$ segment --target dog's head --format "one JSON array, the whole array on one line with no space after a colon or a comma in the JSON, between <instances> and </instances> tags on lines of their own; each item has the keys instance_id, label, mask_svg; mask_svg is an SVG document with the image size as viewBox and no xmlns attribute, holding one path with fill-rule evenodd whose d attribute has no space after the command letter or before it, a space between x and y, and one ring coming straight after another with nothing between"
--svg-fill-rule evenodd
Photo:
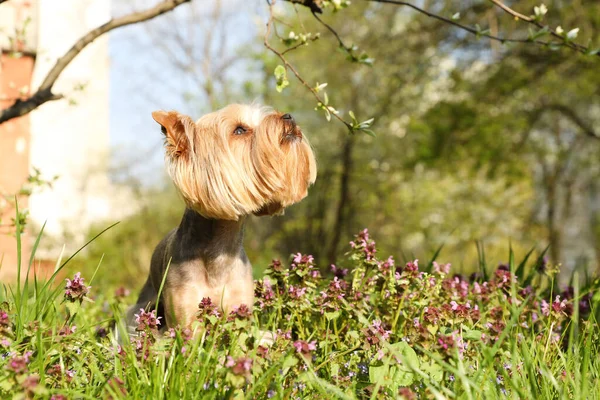
<instances>
[{"instance_id":1,"label":"dog's head","mask_svg":"<svg viewBox=\"0 0 600 400\"><path fill-rule=\"evenodd\" d=\"M166 161L169 173L188 206L207 218L233 220L247 214L266 215L281 214L284 208L301 200L307 195L308 186L314 182L316 177L316 164L313 152L305 136L290 114L283 114L261 106L232 104L222 109L204 116L195 122L190 117L174 111L156 111L152 113L154 120L160 124L165 137Z\"/></svg>"}]
</instances>

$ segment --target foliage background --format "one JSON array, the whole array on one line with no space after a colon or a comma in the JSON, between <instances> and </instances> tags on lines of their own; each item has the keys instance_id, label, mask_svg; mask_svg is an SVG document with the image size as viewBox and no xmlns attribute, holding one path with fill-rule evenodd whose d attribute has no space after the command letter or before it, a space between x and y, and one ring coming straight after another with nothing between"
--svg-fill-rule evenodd
<instances>
[{"instance_id":1,"label":"foliage background","mask_svg":"<svg viewBox=\"0 0 600 400\"><path fill-rule=\"evenodd\" d=\"M576 267L592 272L600 259L600 201L598 120L600 91L597 57L587 56L565 49L555 50L530 44L502 44L475 36L404 7L358 2L338 12L327 12L321 18L335 30L346 46L357 46L356 54L366 54L367 62L350 63L330 32L303 7L280 4L274 8L281 22L271 42L280 49L299 43L289 39L304 32L320 37L285 55L309 84L326 83L329 100L344 118L351 109L361 120L374 116L376 137L358 133L350 135L344 126L316 111L309 93L290 75L291 85L278 94L273 70L281 62L262 46L266 6L247 9L216 1L211 8L193 3L182 11L144 25L145 41L133 32L117 37L157 56L157 63L135 72L141 85L164 70L178 73L169 93L194 118L230 102L259 101L294 114L313 144L319 161L319 176L307 199L287 210L284 218L249 218L244 245L258 273L274 258L300 250L311 253L323 269L339 255L352 232L367 226L379 239L379 247L406 259L431 256L437 249L460 270L471 272L478 261L476 241L482 242L489 259L503 261L510 242L518 255L535 246L539 251L549 245L552 262L562 264L563 281ZM140 211L96 241L80 264L95 265L103 253L107 279L131 279L133 286L141 283L134 277L147 268L153 247L179 220L183 206L158 162L150 163L141 174L139 158L133 163L122 162L114 169L114 178L136 188ZM508 37L528 37L528 25L514 20L485 1L425 1L422 7L443 16L458 15L461 24L489 29L492 34ZM600 4L593 1L550 1L544 21L553 27L580 28L578 42L595 44L600 40ZM509 4L518 10L532 10L536 2L518 1ZM149 151L155 161L163 150L156 144ZM176 23L184 27L175 36L169 28ZM113 221L107 221L91 231L90 236ZM145 134L160 139L158 130ZM235 57L222 53L226 47Z\"/></svg>"}]
</instances>

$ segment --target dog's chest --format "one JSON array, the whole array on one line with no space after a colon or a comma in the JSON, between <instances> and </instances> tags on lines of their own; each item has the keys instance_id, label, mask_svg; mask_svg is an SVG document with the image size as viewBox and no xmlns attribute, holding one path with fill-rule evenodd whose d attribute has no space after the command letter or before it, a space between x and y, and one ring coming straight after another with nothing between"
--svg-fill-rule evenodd
<instances>
[{"instance_id":1,"label":"dog's chest","mask_svg":"<svg viewBox=\"0 0 600 400\"><path fill-rule=\"evenodd\" d=\"M186 314L192 311L197 311L198 305L203 298L209 298L223 310L229 312L234 307L244 303L251 308L253 301L253 283L251 267L248 261L237 257L220 256L207 265L200 260L190 261L178 266L177 271L173 274L169 274L168 281L170 287L176 286L177 290L170 290L171 294L179 298L174 303L185 308Z\"/></svg>"}]
</instances>

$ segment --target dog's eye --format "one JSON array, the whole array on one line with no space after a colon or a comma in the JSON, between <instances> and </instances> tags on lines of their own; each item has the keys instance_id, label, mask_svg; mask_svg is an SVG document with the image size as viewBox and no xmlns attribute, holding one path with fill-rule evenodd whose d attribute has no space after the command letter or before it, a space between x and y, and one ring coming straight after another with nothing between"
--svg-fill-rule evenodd
<instances>
[{"instance_id":1,"label":"dog's eye","mask_svg":"<svg viewBox=\"0 0 600 400\"><path fill-rule=\"evenodd\" d=\"M242 135L246 133L247 131L244 127L238 126L238 128L237 126L233 132L234 135Z\"/></svg>"}]
</instances>

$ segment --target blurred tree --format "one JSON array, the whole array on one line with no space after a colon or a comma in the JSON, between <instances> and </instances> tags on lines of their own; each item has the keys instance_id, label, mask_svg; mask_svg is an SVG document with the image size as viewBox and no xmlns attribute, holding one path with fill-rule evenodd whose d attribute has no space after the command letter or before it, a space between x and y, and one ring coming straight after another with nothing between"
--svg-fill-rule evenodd
<instances>
[{"instance_id":1,"label":"blurred tree","mask_svg":"<svg viewBox=\"0 0 600 400\"><path fill-rule=\"evenodd\" d=\"M342 52L367 50L368 55L356 59L375 60L373 68L340 62L327 54L332 50L307 42L311 49L285 55L285 61L297 66L305 82L328 82L330 104L342 105L359 115L376 116L378 137L375 143L353 155L352 144L358 139L341 133L339 161L337 204L330 222L315 225L330 227L330 242L317 233L319 248L329 242L328 259L333 259L339 248L340 229L344 225L356 231L357 220L368 222L398 188L380 193L372 173L367 175L368 182L361 182L358 171L348 179L354 165L367 166L369 158L382 167L387 180L395 173L420 166L455 176L459 185L466 180L505 182L492 197L500 198L518 186L521 197L512 195L511 202L501 201L496 207L479 197L474 207L480 207L499 217L497 226L488 225L478 238L494 237L494 229L511 226L511 217L521 224L503 232L523 244L533 239L539 222L546 231L554 262L565 262L562 249L565 245L570 248L570 270L575 257L595 249L590 237L594 226L584 227L573 234L585 245L565 244L562 236L570 231L566 228L574 218L590 226L590 210L579 210L578 215L572 215L573 197L585 197L586 182L597 179L598 133L593 128L598 108L597 75L593 67L598 60L564 50L557 53L528 43L499 46L497 41L474 41L462 31L443 21L399 7L357 4L333 16L300 20L285 33L273 31L282 45L295 46L288 38L303 34L312 34L321 27L333 32ZM453 15L468 27L488 20L491 35L503 32L504 37L526 37L533 35L529 25L503 19L506 10L486 6L486 2L467 2L458 6L452 2L426 2L423 8L432 10L439 15ZM556 20L569 27L582 27L582 42L597 41L599 4L581 2L573 10L557 0L540 17ZM408 236L400 233L401 222L391 212L382 218L397 227L389 232L395 238ZM451 229L470 226L469 219L462 216L450 222ZM361 199L362 188L378 195L376 205ZM533 9L534 3L518 1L519 9ZM563 28L547 28L546 37ZM478 237L458 233L458 237L472 240ZM573 40L579 31L575 28L569 32ZM297 98L299 93L290 91L290 97ZM539 200L532 205L534 191ZM307 203L317 201L313 193ZM477 214L476 208L469 208L470 214ZM506 216L501 213L513 204ZM415 251L413 244L405 250ZM333 188L327 177L327 188ZM403 148L394 145L402 141Z\"/></svg>"},{"instance_id":2,"label":"blurred tree","mask_svg":"<svg viewBox=\"0 0 600 400\"><path fill-rule=\"evenodd\" d=\"M564 35L552 39L558 24L534 40L555 41L553 46L539 46L526 40L541 33L535 21L515 20L492 1L472 1L457 3L449 1L424 1L421 8L467 27L479 26L479 35L414 9L377 2L361 2L333 13L313 14L305 7L327 3L306 1L274 11L270 21L269 52L245 41L237 56L234 76L224 73L229 66L215 47L204 44L188 48L189 37L177 36L195 30L195 18L177 22L177 35L166 29L153 31L166 57L189 84L181 95L188 98L193 109L204 111L228 102L255 99L294 114L316 149L320 168L317 182L303 202L289 209L283 218L251 218L247 229L246 248L256 267L266 266L269 258L297 251L311 252L324 268L346 250L345 244L357 230L367 226L379 240L379 249L404 258L432 255L443 244L443 258L470 269L476 258L474 240L482 240L491 259L505 259L509 240L517 252L550 244L552 259L573 269L576 260L592 265L599 258L599 133L596 128L600 103L598 57L588 55L566 34L579 26L578 43L600 42L600 3L549 1L543 20L564 25ZM150 196L153 211L125 222L135 227L118 237L147 247L138 259L125 259L121 262L146 268L151 250L161 235L177 224L181 210L172 213L173 200ZM375 139L358 129L347 130L354 122L346 117L351 110L361 120L374 117ZM227 18L215 11L212 16L223 16L208 35L196 32L208 39L228 36ZM307 87L318 100L317 113L307 110ZM511 9L534 10L534 1L510 2ZM488 36L526 39L504 44ZM154 223L165 206L167 222ZM303 82L286 86L296 72ZM160 234L154 239L147 236L148 229ZM337 115L345 124L334 122ZM332 123L322 117L329 114Z\"/></svg>"}]
</instances>

